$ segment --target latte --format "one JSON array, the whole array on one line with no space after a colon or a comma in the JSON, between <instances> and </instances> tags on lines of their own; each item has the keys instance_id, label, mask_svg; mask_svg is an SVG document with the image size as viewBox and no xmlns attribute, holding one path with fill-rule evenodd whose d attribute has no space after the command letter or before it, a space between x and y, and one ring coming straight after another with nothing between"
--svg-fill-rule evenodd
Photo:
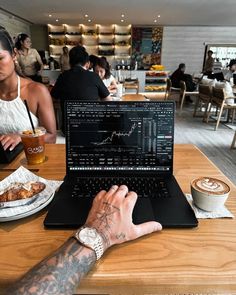
<instances>
[{"instance_id":1,"label":"latte","mask_svg":"<svg viewBox=\"0 0 236 295\"><path fill-rule=\"evenodd\" d=\"M225 202L228 197L230 191L230 187L224 182L218 179L213 178L209 177L201 177L197 179L196 179L191 182L191 191L194 203L200 208L207 211L212 211L216 210L222 206L223 206Z\"/></svg>"},{"instance_id":2,"label":"latte","mask_svg":"<svg viewBox=\"0 0 236 295\"><path fill-rule=\"evenodd\" d=\"M229 186L224 182L218 179L207 177L201 177L197 179L196 179L192 182L192 186L198 191L210 194L218 195L224 194L229 192L230 190Z\"/></svg>"}]
</instances>

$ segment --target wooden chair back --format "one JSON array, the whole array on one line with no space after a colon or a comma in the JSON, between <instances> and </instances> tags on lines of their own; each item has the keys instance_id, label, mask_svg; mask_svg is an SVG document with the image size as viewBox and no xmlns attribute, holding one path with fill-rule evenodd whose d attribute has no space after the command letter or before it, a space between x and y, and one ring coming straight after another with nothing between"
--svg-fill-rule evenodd
<instances>
[{"instance_id":1,"label":"wooden chair back","mask_svg":"<svg viewBox=\"0 0 236 295\"><path fill-rule=\"evenodd\" d=\"M226 98L226 96L224 88L217 88L213 86L212 89L212 101L216 103L217 104L221 105L223 101L224 102Z\"/></svg>"},{"instance_id":2,"label":"wooden chair back","mask_svg":"<svg viewBox=\"0 0 236 295\"><path fill-rule=\"evenodd\" d=\"M212 88L208 85L199 84L199 99L206 101L208 101L212 96Z\"/></svg>"},{"instance_id":3,"label":"wooden chair back","mask_svg":"<svg viewBox=\"0 0 236 295\"><path fill-rule=\"evenodd\" d=\"M167 82L166 87L165 100L167 100L170 95L172 84L171 79L169 78L167 78L166 84Z\"/></svg>"}]
</instances>

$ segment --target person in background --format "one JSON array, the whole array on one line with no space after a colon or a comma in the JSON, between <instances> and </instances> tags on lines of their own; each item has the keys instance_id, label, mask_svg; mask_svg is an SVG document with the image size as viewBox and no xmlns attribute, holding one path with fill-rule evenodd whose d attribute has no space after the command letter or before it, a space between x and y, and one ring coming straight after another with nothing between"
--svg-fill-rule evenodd
<instances>
[{"instance_id":1,"label":"person in background","mask_svg":"<svg viewBox=\"0 0 236 295\"><path fill-rule=\"evenodd\" d=\"M224 77L226 81L230 81L231 78L233 78L233 76L236 72L236 59L231 59L233 60L230 60L229 66L228 64L229 69L227 73L225 73Z\"/></svg>"},{"instance_id":2,"label":"person in background","mask_svg":"<svg viewBox=\"0 0 236 295\"><path fill-rule=\"evenodd\" d=\"M108 90L98 76L98 75L93 72L88 71L89 67L89 56L84 47L79 45L72 48L69 52L70 63L71 69L60 74L51 92L52 97L56 99L60 100L62 114L62 118L64 118L64 102L67 100L112 100L112 99ZM65 131L64 120L63 119L61 129L64 134Z\"/></svg>"},{"instance_id":3,"label":"person in background","mask_svg":"<svg viewBox=\"0 0 236 295\"><path fill-rule=\"evenodd\" d=\"M196 85L193 81L192 77L190 74L186 74L185 71L186 67L184 63L180 63L182 64L179 64L178 69L172 73L172 74L170 77L172 84L172 86L176 88L180 88L180 81L184 81L186 84L186 90L189 91L193 91L196 89Z\"/></svg>"},{"instance_id":4,"label":"person in background","mask_svg":"<svg viewBox=\"0 0 236 295\"><path fill-rule=\"evenodd\" d=\"M65 46L62 48L63 52L60 56L59 62L60 64L61 71L63 72L70 69L69 56L69 51L68 47Z\"/></svg>"},{"instance_id":5,"label":"person in background","mask_svg":"<svg viewBox=\"0 0 236 295\"><path fill-rule=\"evenodd\" d=\"M20 69L23 75L24 76L29 78L37 82L42 82L42 76L41 78L43 67L43 63L39 54L36 49L32 48L31 47L31 41L30 37L26 34L25 33L21 33L16 37L15 46L17 50L17 59L19 66Z\"/></svg>"},{"instance_id":6,"label":"person in background","mask_svg":"<svg viewBox=\"0 0 236 295\"><path fill-rule=\"evenodd\" d=\"M152 221L137 225L133 224L132 219L132 212L137 199L137 193L129 191L127 187L123 185L119 186L113 185L108 192L103 190L98 193L94 200L86 222L84 226L78 230L76 234L71 237L57 250L33 268L15 284L10 287L7 294L15 295L28 294L74 294L76 288L79 284L81 280L92 268L105 251L113 245L123 243L157 231L161 231L162 227L160 223ZM94 240L96 236L98 250L94 247L89 247L89 241Z\"/></svg>"},{"instance_id":7,"label":"person in background","mask_svg":"<svg viewBox=\"0 0 236 295\"><path fill-rule=\"evenodd\" d=\"M90 62L89 66L89 70L92 71L93 71L93 69L96 63L99 58L98 56L93 55L89 55L89 62Z\"/></svg>"},{"instance_id":8,"label":"person in background","mask_svg":"<svg viewBox=\"0 0 236 295\"><path fill-rule=\"evenodd\" d=\"M98 59L94 67L94 72L97 73L102 80L104 84L108 89L111 94L116 93L117 89L117 85L116 81L114 77L111 73L110 70L110 66L106 59L106 58L103 57Z\"/></svg>"},{"instance_id":9,"label":"person in background","mask_svg":"<svg viewBox=\"0 0 236 295\"><path fill-rule=\"evenodd\" d=\"M213 53L213 51L212 50L208 50L207 54L208 56L205 62L204 68L203 71L204 75L208 75L212 74L214 66L214 58L212 57Z\"/></svg>"},{"instance_id":10,"label":"person in background","mask_svg":"<svg viewBox=\"0 0 236 295\"><path fill-rule=\"evenodd\" d=\"M14 45L10 36L6 30L0 30L0 122L1 120L0 129L0 141L4 149L8 149L13 150L14 148L21 140L19 132L23 130L32 130L31 126L26 108L23 100L27 100L33 123L35 127L42 126L47 130L45 137L45 141L48 143L55 143L56 137L56 127L54 111L51 97L47 89L43 84L34 82L34 81L20 77L15 70L15 64L17 60L16 54L14 50Z\"/></svg>"}]
</instances>

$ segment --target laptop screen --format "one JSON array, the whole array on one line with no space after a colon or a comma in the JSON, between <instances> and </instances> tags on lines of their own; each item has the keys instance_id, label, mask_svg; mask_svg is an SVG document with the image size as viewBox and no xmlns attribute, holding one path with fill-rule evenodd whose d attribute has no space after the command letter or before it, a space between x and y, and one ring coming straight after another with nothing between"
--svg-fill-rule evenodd
<instances>
[{"instance_id":1,"label":"laptop screen","mask_svg":"<svg viewBox=\"0 0 236 295\"><path fill-rule=\"evenodd\" d=\"M90 170L115 171L145 171L172 172L173 162L174 110L175 106L174 102L154 101L156 102L115 102L83 101L67 101L65 106L66 110L66 135L67 157L67 172Z\"/></svg>"}]
</instances>

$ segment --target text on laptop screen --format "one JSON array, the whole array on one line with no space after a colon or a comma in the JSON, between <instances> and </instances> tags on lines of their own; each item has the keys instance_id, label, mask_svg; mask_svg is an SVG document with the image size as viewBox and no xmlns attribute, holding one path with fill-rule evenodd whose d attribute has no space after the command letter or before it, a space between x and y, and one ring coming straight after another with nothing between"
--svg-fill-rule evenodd
<instances>
[{"instance_id":1,"label":"text on laptop screen","mask_svg":"<svg viewBox=\"0 0 236 295\"><path fill-rule=\"evenodd\" d=\"M67 149L67 167L69 171L78 170L127 170L154 171L167 172L172 170L173 154L174 114L174 102L100 102L68 101L66 105L67 131L66 129Z\"/></svg>"}]
</instances>

